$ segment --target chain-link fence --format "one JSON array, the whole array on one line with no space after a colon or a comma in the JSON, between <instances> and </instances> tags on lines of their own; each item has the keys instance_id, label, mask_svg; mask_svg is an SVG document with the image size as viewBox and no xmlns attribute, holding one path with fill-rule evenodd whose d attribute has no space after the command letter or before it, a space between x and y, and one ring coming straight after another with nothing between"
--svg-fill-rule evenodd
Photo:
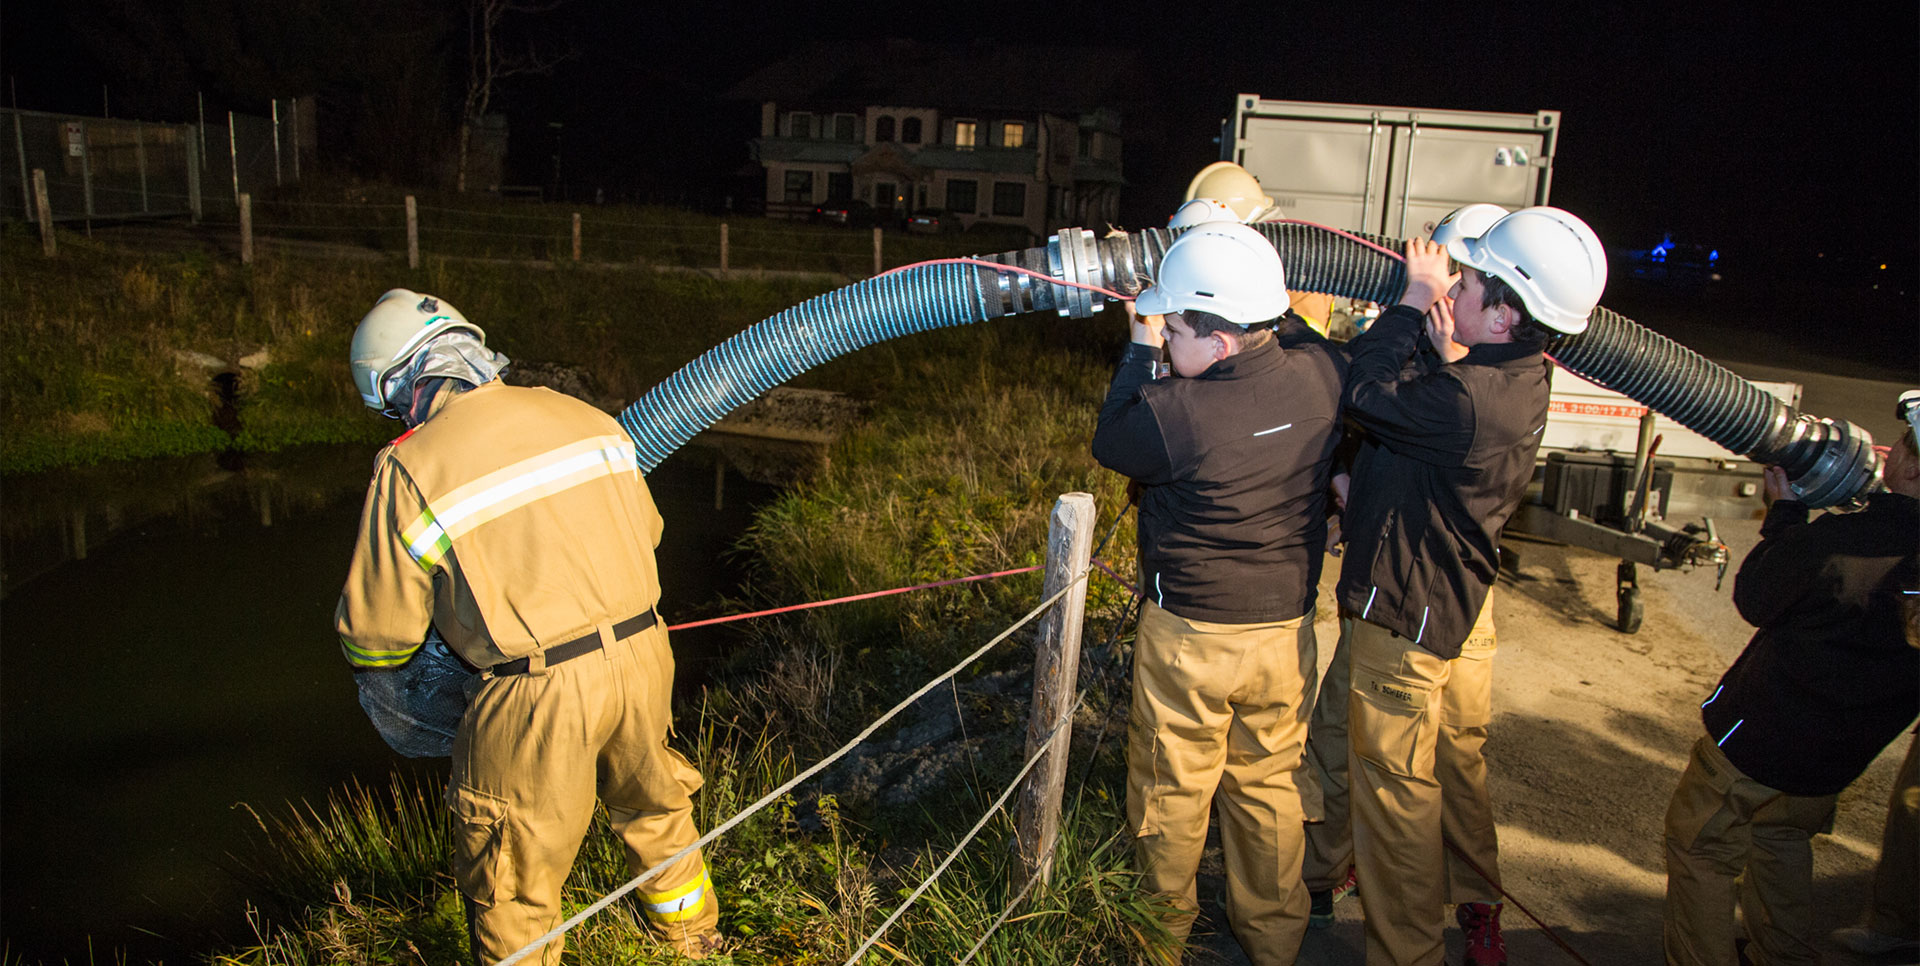
<instances>
[{"instance_id":1,"label":"chain-link fence","mask_svg":"<svg viewBox=\"0 0 1920 966\"><path fill-rule=\"evenodd\" d=\"M0 109L0 219L32 221L37 217L32 172L44 171L50 214L55 223L91 219L118 220L153 217L235 218L238 195L296 182L315 157L311 98L275 101L269 118L230 112L201 124L164 123Z\"/></svg>"}]
</instances>

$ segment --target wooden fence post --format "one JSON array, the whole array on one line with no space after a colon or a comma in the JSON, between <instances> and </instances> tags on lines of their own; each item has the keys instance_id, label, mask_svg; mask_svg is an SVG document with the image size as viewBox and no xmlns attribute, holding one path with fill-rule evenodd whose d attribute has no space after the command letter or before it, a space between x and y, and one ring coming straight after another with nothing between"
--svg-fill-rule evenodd
<instances>
[{"instance_id":1,"label":"wooden fence post","mask_svg":"<svg viewBox=\"0 0 1920 966\"><path fill-rule=\"evenodd\" d=\"M33 190L35 201L37 218L43 244L43 252L48 258L56 255L57 245L53 227L47 186L43 169L35 168L32 173Z\"/></svg>"},{"instance_id":2,"label":"wooden fence post","mask_svg":"<svg viewBox=\"0 0 1920 966\"><path fill-rule=\"evenodd\" d=\"M581 214L575 211L572 215L571 223L572 259L577 262L581 259Z\"/></svg>"},{"instance_id":3,"label":"wooden fence post","mask_svg":"<svg viewBox=\"0 0 1920 966\"><path fill-rule=\"evenodd\" d=\"M1047 737L1074 705L1087 586L1081 576L1088 571L1096 517L1093 495L1075 492L1061 495L1053 509L1048 537L1043 598L1051 596L1070 584L1074 585L1043 618L1037 638L1033 672L1033 696L1027 729L1026 756L1031 757L1047 746L1019 792L1015 823L1018 853L1011 884L1016 891L1035 875L1045 882L1050 875L1053 845L1057 838L1072 732L1071 722Z\"/></svg>"},{"instance_id":4,"label":"wooden fence post","mask_svg":"<svg viewBox=\"0 0 1920 966\"><path fill-rule=\"evenodd\" d=\"M725 274L729 269L729 224L722 222L719 226L720 236L719 263L720 271Z\"/></svg>"},{"instance_id":5,"label":"wooden fence post","mask_svg":"<svg viewBox=\"0 0 1920 966\"><path fill-rule=\"evenodd\" d=\"M251 212L251 194L242 192L239 196L239 217L241 240L241 260L243 264L252 264L254 253Z\"/></svg>"},{"instance_id":6,"label":"wooden fence post","mask_svg":"<svg viewBox=\"0 0 1920 966\"><path fill-rule=\"evenodd\" d=\"M417 269L419 265L418 222L416 199L414 195L407 195L405 199L408 265L410 269Z\"/></svg>"},{"instance_id":7,"label":"wooden fence post","mask_svg":"<svg viewBox=\"0 0 1920 966\"><path fill-rule=\"evenodd\" d=\"M877 276L882 270L882 241L883 233L881 228L876 226L872 229L873 247L873 274Z\"/></svg>"}]
</instances>

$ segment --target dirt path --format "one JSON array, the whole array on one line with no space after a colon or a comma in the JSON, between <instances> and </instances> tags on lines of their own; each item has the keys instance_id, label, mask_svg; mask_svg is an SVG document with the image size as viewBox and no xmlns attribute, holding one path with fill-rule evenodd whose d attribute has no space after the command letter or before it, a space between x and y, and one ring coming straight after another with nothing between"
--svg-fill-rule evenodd
<instances>
[{"instance_id":1,"label":"dirt path","mask_svg":"<svg viewBox=\"0 0 1920 966\"><path fill-rule=\"evenodd\" d=\"M1698 706L1753 632L1731 604L1730 585L1716 590L1712 571L1641 573L1647 619L1638 635L1614 630L1614 558L1578 548L1508 540L1521 557L1517 575L1502 572L1497 592L1496 717L1489 742L1490 789L1499 823L1502 874L1508 891L1595 966L1659 963L1664 877L1661 831L1665 808L1701 728ZM1814 841L1816 925L1829 964L1874 964L1823 942L1827 932L1861 919L1892 779L1910 738L1902 736L1841 797L1834 832ZM1854 421L1890 442L1895 383L1735 364L1748 378L1789 379L1805 385L1804 411ZM1299 961L1314 966L1356 966L1363 961L1362 903L1342 902L1334 928L1309 933ZM1216 930L1192 962L1246 963L1218 908L1222 885L1217 847L1210 850L1201 891L1212 899L1202 928ZM1502 914L1511 961L1519 965L1575 962L1515 907ZM1716 521L1738 564L1757 540L1758 520ZM1324 659L1338 631L1330 612L1316 624ZM1320 599L1329 602L1338 561L1330 560ZM1448 929L1449 962L1461 961L1459 932Z\"/></svg>"},{"instance_id":2,"label":"dirt path","mask_svg":"<svg viewBox=\"0 0 1920 966\"><path fill-rule=\"evenodd\" d=\"M1647 618L1639 634L1625 635L1612 628L1614 559L1581 549L1543 544L1515 544L1522 557L1517 576L1503 573L1495 595L1499 644L1495 689L1496 719L1489 742L1490 790L1500 825L1501 864L1507 890L1595 966L1659 963L1664 873L1660 830L1666 806L1700 728L1698 705L1752 633L1710 571L1642 575ZM1815 840L1817 923L1820 934L1856 922L1864 909L1891 781L1909 738L1890 745L1864 776L1842 795L1834 833ZM1362 903L1342 902L1334 928L1309 933L1299 962L1316 966L1362 962ZM1225 930L1218 903L1223 885L1216 846L1210 850L1202 887L1214 931L1193 962L1247 962ZM1503 915L1511 962L1573 963L1541 930L1511 905ZM1720 529L1739 560L1757 539L1757 521L1734 521ZM1338 633L1334 620L1324 615L1315 631L1327 643ZM1827 946L1828 963L1872 963ZM1448 929L1450 963L1461 959L1458 929ZM1330 577L1320 599L1330 599Z\"/></svg>"}]
</instances>

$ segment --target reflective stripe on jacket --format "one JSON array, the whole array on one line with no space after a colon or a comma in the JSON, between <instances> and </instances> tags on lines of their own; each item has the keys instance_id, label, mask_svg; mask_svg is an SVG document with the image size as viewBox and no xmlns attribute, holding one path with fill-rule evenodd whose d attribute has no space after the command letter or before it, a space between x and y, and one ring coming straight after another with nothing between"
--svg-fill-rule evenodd
<instances>
[{"instance_id":1,"label":"reflective stripe on jacket","mask_svg":"<svg viewBox=\"0 0 1920 966\"><path fill-rule=\"evenodd\" d=\"M411 658L432 623L462 659L478 667L516 659L645 611L659 600L659 581L652 552L663 524L639 471L631 439L613 418L578 400L548 390L508 387L496 381L454 397L440 412L378 456L335 625L348 661L362 667L396 666Z\"/></svg>"},{"instance_id":2,"label":"reflective stripe on jacket","mask_svg":"<svg viewBox=\"0 0 1920 966\"><path fill-rule=\"evenodd\" d=\"M1496 576L1500 533L1527 490L1548 409L1551 367L1538 348L1513 344L1480 344L1454 364L1437 364L1420 350L1423 315L1409 307L1395 305L1349 346L1351 357L1345 401L1348 419L1366 433L1353 469L1343 530L1348 542L1336 591L1339 602L1357 617L1395 632L1444 659L1458 656Z\"/></svg>"}]
</instances>

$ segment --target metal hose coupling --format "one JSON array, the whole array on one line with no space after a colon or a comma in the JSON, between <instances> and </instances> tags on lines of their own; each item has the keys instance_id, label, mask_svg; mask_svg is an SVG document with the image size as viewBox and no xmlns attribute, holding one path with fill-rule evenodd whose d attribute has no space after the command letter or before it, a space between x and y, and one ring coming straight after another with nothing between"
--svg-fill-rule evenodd
<instances>
[{"instance_id":1,"label":"metal hose coupling","mask_svg":"<svg viewBox=\"0 0 1920 966\"><path fill-rule=\"evenodd\" d=\"M1869 434L1855 424L1803 414L1703 356L1604 307L1598 307L1583 334L1556 338L1549 349L1557 363L1570 371L1646 405L1728 449L1761 463L1784 467L1799 499L1816 508L1860 503L1879 483L1881 467ZM1287 268L1288 288L1377 302L1391 301L1404 286L1404 266L1365 243L1396 251L1402 240L1370 235L1350 236L1299 224L1254 224L1274 244ZM1007 264L1031 263L1044 250L1046 272L1055 279L1135 294L1151 278L1179 230L1149 229L1131 233L1115 231L1098 238L1085 229L1073 228L1056 233L1044 247L995 257ZM1100 295L1084 289L1009 281L1003 275L999 288L1015 290L1008 313L1050 308L1067 317L1086 318L1102 308Z\"/></svg>"},{"instance_id":2,"label":"metal hose coupling","mask_svg":"<svg viewBox=\"0 0 1920 966\"><path fill-rule=\"evenodd\" d=\"M1778 465L1787 471L1793 493L1810 507L1856 506L1881 485L1882 463L1869 433L1851 422L1795 413L1784 434L1785 443L1776 451L1756 451L1747 455L1758 462Z\"/></svg>"}]
</instances>

